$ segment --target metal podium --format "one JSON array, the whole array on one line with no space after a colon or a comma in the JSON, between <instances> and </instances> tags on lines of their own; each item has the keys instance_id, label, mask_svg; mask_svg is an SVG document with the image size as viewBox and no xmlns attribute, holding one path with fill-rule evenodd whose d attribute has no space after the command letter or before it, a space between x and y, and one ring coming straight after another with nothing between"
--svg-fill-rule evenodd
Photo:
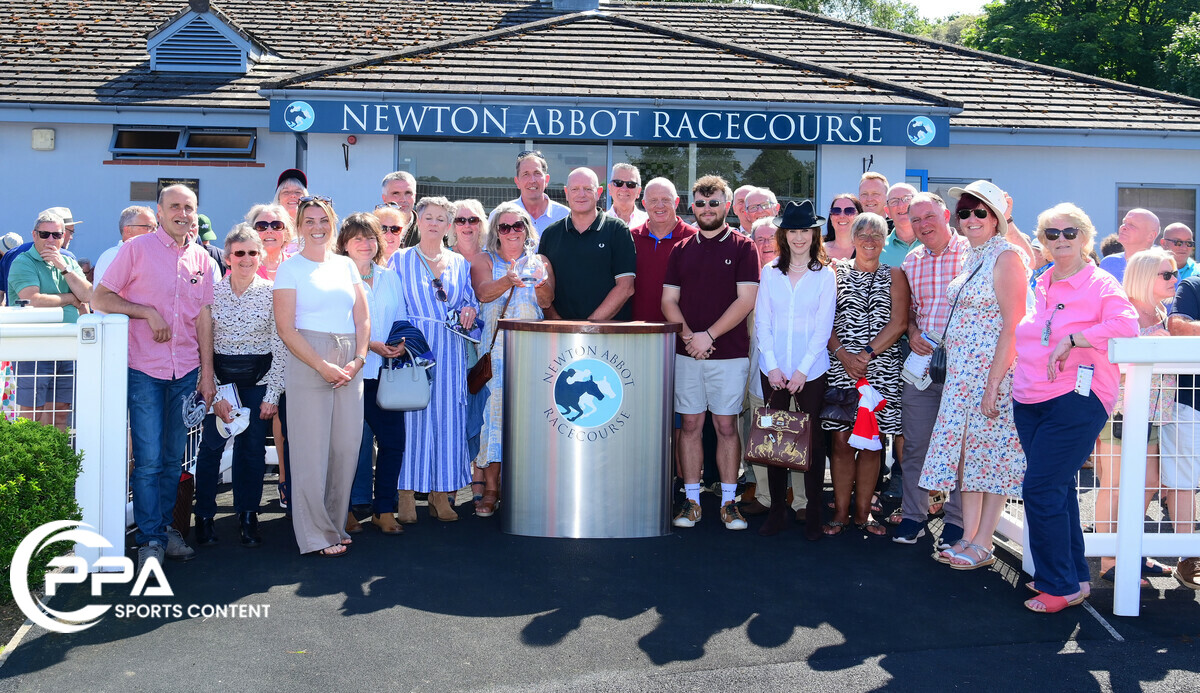
<instances>
[{"instance_id":1,"label":"metal podium","mask_svg":"<svg viewBox=\"0 0 1200 693\"><path fill-rule=\"evenodd\" d=\"M579 538L625 538L662 536L670 533L671 434L673 427L674 357L675 335L681 327L674 323L500 320L500 329L504 330L504 442L502 465L501 527L506 533L529 536Z\"/></svg>"}]
</instances>

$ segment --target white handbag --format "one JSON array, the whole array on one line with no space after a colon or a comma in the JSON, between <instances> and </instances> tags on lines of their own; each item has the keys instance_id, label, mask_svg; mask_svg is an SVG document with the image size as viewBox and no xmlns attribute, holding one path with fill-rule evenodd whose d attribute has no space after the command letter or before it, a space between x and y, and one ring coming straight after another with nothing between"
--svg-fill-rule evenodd
<instances>
[{"instance_id":1,"label":"white handbag","mask_svg":"<svg viewBox=\"0 0 1200 693\"><path fill-rule=\"evenodd\" d=\"M381 409L395 411L413 411L427 408L431 397L431 383L426 368L415 365L410 357L407 365L392 369L392 359L385 359L379 375L379 383L376 400L377 404Z\"/></svg>"}]
</instances>

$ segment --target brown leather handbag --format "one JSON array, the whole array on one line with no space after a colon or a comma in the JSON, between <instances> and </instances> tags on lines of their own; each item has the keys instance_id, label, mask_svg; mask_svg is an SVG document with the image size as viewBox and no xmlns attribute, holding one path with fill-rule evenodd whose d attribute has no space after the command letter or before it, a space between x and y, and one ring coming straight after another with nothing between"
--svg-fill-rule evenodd
<instances>
[{"instance_id":1,"label":"brown leather handbag","mask_svg":"<svg viewBox=\"0 0 1200 693\"><path fill-rule=\"evenodd\" d=\"M468 393L477 394L491 379L493 375L491 356L499 329L498 324L487 351L483 354L469 370L467 377ZM504 318L509 302L516 287L510 289L498 320Z\"/></svg>"},{"instance_id":2,"label":"brown leather handbag","mask_svg":"<svg viewBox=\"0 0 1200 693\"><path fill-rule=\"evenodd\" d=\"M776 409L767 406L754 409L751 429L744 458L754 463L805 472L809 469L811 452L811 419L807 413Z\"/></svg>"}]
</instances>

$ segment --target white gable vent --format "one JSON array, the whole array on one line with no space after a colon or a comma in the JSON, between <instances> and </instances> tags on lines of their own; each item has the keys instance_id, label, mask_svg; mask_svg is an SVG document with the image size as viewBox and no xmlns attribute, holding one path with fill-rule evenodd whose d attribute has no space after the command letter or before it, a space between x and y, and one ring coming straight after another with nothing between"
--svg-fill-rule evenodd
<instances>
[{"instance_id":1,"label":"white gable vent","mask_svg":"<svg viewBox=\"0 0 1200 693\"><path fill-rule=\"evenodd\" d=\"M264 47L235 25L221 12L205 3L192 2L189 7L150 35L147 46L151 61L151 69L155 71L245 73L250 64L258 60L266 52Z\"/></svg>"}]
</instances>

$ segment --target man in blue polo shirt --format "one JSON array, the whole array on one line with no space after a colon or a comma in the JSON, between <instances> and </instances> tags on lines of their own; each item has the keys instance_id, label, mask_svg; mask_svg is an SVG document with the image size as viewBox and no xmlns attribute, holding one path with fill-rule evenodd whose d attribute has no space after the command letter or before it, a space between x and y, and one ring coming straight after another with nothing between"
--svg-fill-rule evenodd
<instances>
[{"instance_id":1,"label":"man in blue polo shirt","mask_svg":"<svg viewBox=\"0 0 1200 693\"><path fill-rule=\"evenodd\" d=\"M751 239L732 230L725 222L732 194L723 177L711 175L698 179L693 187L693 208L699 233L680 243L670 255L663 287L662 308L667 321L681 323L682 329L676 341L674 410L683 417L678 456L684 479L686 499L673 524L677 527L694 527L701 518L699 499L703 463L702 430L707 412L711 412L717 436L717 463L721 485L721 520L730 530L742 530L748 526L735 502L741 456L736 419L741 411L750 364L748 357L750 342L746 318L755 305L760 271L758 253Z\"/></svg>"},{"instance_id":2,"label":"man in blue polo shirt","mask_svg":"<svg viewBox=\"0 0 1200 693\"><path fill-rule=\"evenodd\" d=\"M1196 266L1193 258L1195 247L1192 230L1185 224L1177 222L1169 225L1163 230L1160 245L1173 255L1176 261L1179 281L1181 281L1193 275Z\"/></svg>"},{"instance_id":3,"label":"man in blue polo shirt","mask_svg":"<svg viewBox=\"0 0 1200 693\"><path fill-rule=\"evenodd\" d=\"M570 320L631 320L631 308L628 299L633 295L636 270L636 251L630 231L623 221L598 209L597 205L602 189L596 174L591 168L577 168L569 175L565 189L571 215L550 225L542 235L538 252L549 259L554 270L556 286L554 302L546 311L546 318Z\"/></svg>"}]
</instances>

